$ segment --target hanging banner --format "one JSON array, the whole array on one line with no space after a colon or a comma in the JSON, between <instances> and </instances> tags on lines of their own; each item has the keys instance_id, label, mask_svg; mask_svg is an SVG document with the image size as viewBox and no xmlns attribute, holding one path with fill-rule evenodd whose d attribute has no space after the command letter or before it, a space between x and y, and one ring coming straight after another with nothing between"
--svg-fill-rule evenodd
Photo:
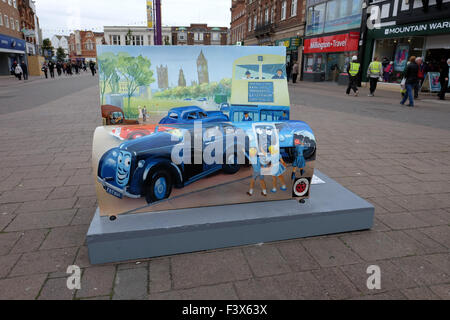
<instances>
[{"instance_id":1,"label":"hanging banner","mask_svg":"<svg viewBox=\"0 0 450 320\"><path fill-rule=\"evenodd\" d=\"M394 65L394 70L397 71L402 72L405 70L409 56L409 45L398 45L396 51Z\"/></svg>"},{"instance_id":2,"label":"hanging banner","mask_svg":"<svg viewBox=\"0 0 450 320\"><path fill-rule=\"evenodd\" d=\"M147 24L148 28L153 28L153 1L148 0L147 3Z\"/></svg>"}]
</instances>

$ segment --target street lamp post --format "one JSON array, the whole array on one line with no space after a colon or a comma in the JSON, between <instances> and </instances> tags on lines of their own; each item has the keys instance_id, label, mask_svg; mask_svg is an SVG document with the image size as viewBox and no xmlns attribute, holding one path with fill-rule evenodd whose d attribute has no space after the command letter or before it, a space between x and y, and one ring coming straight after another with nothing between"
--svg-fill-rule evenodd
<instances>
[{"instance_id":1,"label":"street lamp post","mask_svg":"<svg viewBox=\"0 0 450 320\"><path fill-rule=\"evenodd\" d=\"M161 24L162 26L161 19L161 0L154 0L154 5L155 15L154 13L155 20L154 33L155 45L162 45L162 35Z\"/></svg>"}]
</instances>

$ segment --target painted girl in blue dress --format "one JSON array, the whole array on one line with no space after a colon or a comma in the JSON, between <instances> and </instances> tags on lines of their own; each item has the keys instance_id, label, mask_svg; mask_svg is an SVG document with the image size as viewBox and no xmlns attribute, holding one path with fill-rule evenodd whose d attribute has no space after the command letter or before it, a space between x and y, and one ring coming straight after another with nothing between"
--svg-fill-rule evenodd
<instances>
[{"instance_id":1,"label":"painted girl in blue dress","mask_svg":"<svg viewBox=\"0 0 450 320\"><path fill-rule=\"evenodd\" d=\"M269 148L270 156L274 172L273 170L272 175L273 187L271 190L272 194L277 192L277 180L279 180L281 185L281 189L282 191L286 191L287 189L285 181L283 175L285 173L287 166L278 150L279 149L274 146L270 146Z\"/></svg>"},{"instance_id":2,"label":"painted girl in blue dress","mask_svg":"<svg viewBox=\"0 0 450 320\"><path fill-rule=\"evenodd\" d=\"M294 144L295 145L294 160L293 165L292 180L295 180L297 171L297 169L300 169L300 173L302 177L303 175L306 164L304 156L304 152L305 148L304 142L299 139L295 139Z\"/></svg>"}]
</instances>

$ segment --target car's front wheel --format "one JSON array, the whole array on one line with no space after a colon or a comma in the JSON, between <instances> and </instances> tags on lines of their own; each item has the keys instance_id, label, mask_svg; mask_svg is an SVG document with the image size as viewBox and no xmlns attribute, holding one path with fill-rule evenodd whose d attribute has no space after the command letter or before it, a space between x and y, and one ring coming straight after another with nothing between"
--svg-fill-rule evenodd
<instances>
[{"instance_id":1,"label":"car's front wheel","mask_svg":"<svg viewBox=\"0 0 450 320\"><path fill-rule=\"evenodd\" d=\"M223 172L227 174L233 174L237 173L240 169L241 165L239 164L238 163L238 155L235 153L230 155L229 154L228 158L225 163L222 167Z\"/></svg>"},{"instance_id":2,"label":"car's front wheel","mask_svg":"<svg viewBox=\"0 0 450 320\"><path fill-rule=\"evenodd\" d=\"M148 204L163 200L169 197L173 188L171 176L169 172L165 170L160 170L153 173L150 178L148 182L145 197L146 195L146 200Z\"/></svg>"}]
</instances>

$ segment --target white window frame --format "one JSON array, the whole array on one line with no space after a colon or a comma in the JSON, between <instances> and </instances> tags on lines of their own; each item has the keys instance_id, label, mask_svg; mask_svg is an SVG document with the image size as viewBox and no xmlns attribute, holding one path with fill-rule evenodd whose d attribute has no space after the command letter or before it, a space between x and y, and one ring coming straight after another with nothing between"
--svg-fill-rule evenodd
<instances>
[{"instance_id":1,"label":"white window frame","mask_svg":"<svg viewBox=\"0 0 450 320\"><path fill-rule=\"evenodd\" d=\"M137 46L143 46L144 44L144 39L143 35L131 35L130 39L129 40L130 45Z\"/></svg>"},{"instance_id":2,"label":"white window frame","mask_svg":"<svg viewBox=\"0 0 450 320\"><path fill-rule=\"evenodd\" d=\"M1 12L0 13L0 26L3 26L3 16Z\"/></svg>"},{"instance_id":3,"label":"white window frame","mask_svg":"<svg viewBox=\"0 0 450 320\"><path fill-rule=\"evenodd\" d=\"M254 19L253 22L253 30L256 30L257 22L257 15L255 15L253 19Z\"/></svg>"},{"instance_id":4,"label":"white window frame","mask_svg":"<svg viewBox=\"0 0 450 320\"><path fill-rule=\"evenodd\" d=\"M285 0L283 2L282 0L281 7L281 16L280 20L282 21L286 19L287 15L287 1Z\"/></svg>"},{"instance_id":5,"label":"white window frame","mask_svg":"<svg viewBox=\"0 0 450 320\"><path fill-rule=\"evenodd\" d=\"M271 15L270 19L271 23L274 23L275 19L275 6L272 6L271 11Z\"/></svg>"},{"instance_id":6,"label":"white window frame","mask_svg":"<svg viewBox=\"0 0 450 320\"><path fill-rule=\"evenodd\" d=\"M265 9L265 17L264 21L266 25L267 24L269 23L269 9L267 6Z\"/></svg>"},{"instance_id":7,"label":"white window frame","mask_svg":"<svg viewBox=\"0 0 450 320\"><path fill-rule=\"evenodd\" d=\"M4 17L5 23L5 27L7 28L11 27L9 25L9 18L5 13Z\"/></svg>"},{"instance_id":8,"label":"white window frame","mask_svg":"<svg viewBox=\"0 0 450 320\"><path fill-rule=\"evenodd\" d=\"M111 45L121 45L121 36L119 35L111 35Z\"/></svg>"},{"instance_id":9,"label":"white window frame","mask_svg":"<svg viewBox=\"0 0 450 320\"><path fill-rule=\"evenodd\" d=\"M298 4L298 0L292 0L291 5L291 15L289 16L294 17L297 15Z\"/></svg>"},{"instance_id":10,"label":"white window frame","mask_svg":"<svg viewBox=\"0 0 450 320\"><path fill-rule=\"evenodd\" d=\"M20 31L20 25L18 20L16 20L16 25L17 31L21 32Z\"/></svg>"},{"instance_id":11,"label":"white window frame","mask_svg":"<svg viewBox=\"0 0 450 320\"><path fill-rule=\"evenodd\" d=\"M248 32L251 32L252 28L252 17L249 17L248 22Z\"/></svg>"}]
</instances>

